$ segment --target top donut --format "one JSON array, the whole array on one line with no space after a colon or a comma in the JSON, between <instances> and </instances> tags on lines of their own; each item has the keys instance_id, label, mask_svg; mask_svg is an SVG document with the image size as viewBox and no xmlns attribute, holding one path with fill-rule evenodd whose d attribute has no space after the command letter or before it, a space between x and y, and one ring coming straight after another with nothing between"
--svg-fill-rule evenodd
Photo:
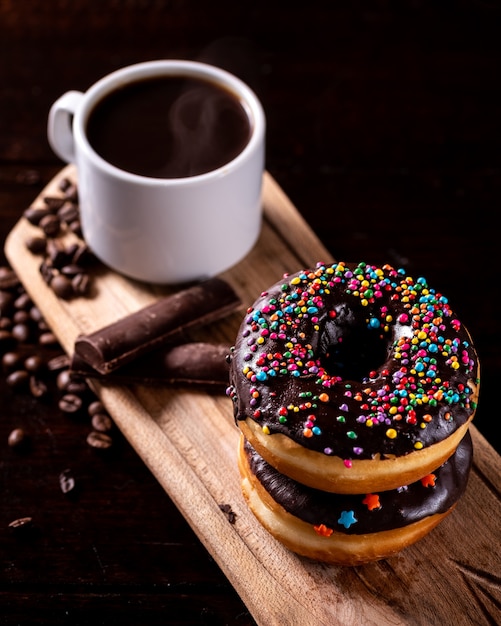
<instances>
[{"instance_id":1,"label":"top donut","mask_svg":"<svg viewBox=\"0 0 501 626\"><path fill-rule=\"evenodd\" d=\"M355 266L340 262L330 265L322 264L284 277L264 292L248 310L239 330L231 356L229 396L233 399L235 420L263 457L280 471L305 484L341 493L363 492L367 486L392 489L422 476L439 466L454 452L475 413L479 387L479 363L469 333L449 305L447 298L430 287L424 278L414 279L403 270L387 265L379 267L362 262ZM390 463L408 457L405 463Z\"/></svg>"}]
</instances>

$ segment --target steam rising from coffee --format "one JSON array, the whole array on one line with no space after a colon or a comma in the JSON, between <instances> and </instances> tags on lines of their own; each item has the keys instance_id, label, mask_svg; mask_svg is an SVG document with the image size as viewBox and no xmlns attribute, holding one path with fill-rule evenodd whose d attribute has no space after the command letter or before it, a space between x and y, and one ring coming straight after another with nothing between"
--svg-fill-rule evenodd
<instances>
[{"instance_id":1,"label":"steam rising from coffee","mask_svg":"<svg viewBox=\"0 0 501 626\"><path fill-rule=\"evenodd\" d=\"M246 110L236 95L215 83L186 76L165 76L146 79L125 86L108 95L98 103L89 117L87 132L89 141L98 154L113 165L123 170L144 176L159 178L179 178L197 175L219 168L238 155L249 141L252 125Z\"/></svg>"}]
</instances>

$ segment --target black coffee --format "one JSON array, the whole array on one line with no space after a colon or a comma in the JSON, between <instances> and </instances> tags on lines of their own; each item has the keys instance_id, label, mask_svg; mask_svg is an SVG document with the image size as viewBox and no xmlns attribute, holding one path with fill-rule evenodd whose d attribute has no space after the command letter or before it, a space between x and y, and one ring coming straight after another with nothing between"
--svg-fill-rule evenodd
<instances>
[{"instance_id":1,"label":"black coffee","mask_svg":"<svg viewBox=\"0 0 501 626\"><path fill-rule=\"evenodd\" d=\"M163 178L176 178L193 176L213 170L227 163L239 154L249 141L251 130L251 122L243 105L236 95L212 82L180 76L145 79L125 86L104 97L94 108L89 117L86 130L89 142L96 152L108 162L123 170L148 177Z\"/></svg>"}]
</instances>

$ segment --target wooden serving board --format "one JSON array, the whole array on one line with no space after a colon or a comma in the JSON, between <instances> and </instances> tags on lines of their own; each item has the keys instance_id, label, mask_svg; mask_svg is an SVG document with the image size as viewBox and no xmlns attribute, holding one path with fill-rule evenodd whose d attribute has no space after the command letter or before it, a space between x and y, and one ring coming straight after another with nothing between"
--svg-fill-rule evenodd
<instances>
[{"instance_id":1,"label":"wooden serving board","mask_svg":"<svg viewBox=\"0 0 501 626\"><path fill-rule=\"evenodd\" d=\"M257 622L267 626L337 624L345 626L371 624L379 626L404 624L455 625L501 623L501 563L499 554L501 535L501 458L473 425L471 429L474 443L474 464L467 491L452 514L424 539L390 559L354 568L328 566L297 557L274 540L253 517L241 496L236 456L239 433L233 421L231 401L225 396L210 395L202 391L140 385L125 388L107 382L92 384L117 424L192 527L244 601ZM39 230L22 217L6 240L6 256L66 351L71 354L77 334L91 332L173 291L137 283L104 269L93 278L93 296L69 301L59 300L47 286L39 273L40 259L26 250L26 239ZM285 272L293 272L332 259L270 175L265 172L263 196L264 221L260 238L254 249L242 262L221 276L232 284L243 300L243 309ZM193 334L193 339L233 342L244 310ZM65 167L32 203L41 206L45 195L59 195L59 182L65 176L77 181L74 166ZM228 503L237 517L231 525L219 505ZM364 255L354 250L355 261Z\"/></svg>"}]
</instances>

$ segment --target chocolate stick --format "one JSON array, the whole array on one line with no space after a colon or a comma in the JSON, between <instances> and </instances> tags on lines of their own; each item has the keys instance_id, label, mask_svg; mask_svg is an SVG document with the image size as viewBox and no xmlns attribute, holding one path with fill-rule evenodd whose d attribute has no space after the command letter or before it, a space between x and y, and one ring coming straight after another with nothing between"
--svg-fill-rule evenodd
<instances>
[{"instance_id":1,"label":"chocolate stick","mask_svg":"<svg viewBox=\"0 0 501 626\"><path fill-rule=\"evenodd\" d=\"M77 337L75 344L75 353L101 374L106 374L163 344L179 341L184 331L194 326L199 326L210 323L227 315L238 307L241 303L238 297L229 284L218 278L214 278L166 297L103 328L91 334Z\"/></svg>"},{"instance_id":2,"label":"chocolate stick","mask_svg":"<svg viewBox=\"0 0 501 626\"><path fill-rule=\"evenodd\" d=\"M160 385L177 385L198 386L223 391L228 385L228 376L229 368L226 358L230 351L230 347L222 344L211 344L203 342L192 342L173 346L163 346L152 351L133 361L122 366L107 374L101 374L75 353L72 357L70 365L70 373L87 378L95 378L121 384L129 384L134 383Z\"/></svg>"}]
</instances>

